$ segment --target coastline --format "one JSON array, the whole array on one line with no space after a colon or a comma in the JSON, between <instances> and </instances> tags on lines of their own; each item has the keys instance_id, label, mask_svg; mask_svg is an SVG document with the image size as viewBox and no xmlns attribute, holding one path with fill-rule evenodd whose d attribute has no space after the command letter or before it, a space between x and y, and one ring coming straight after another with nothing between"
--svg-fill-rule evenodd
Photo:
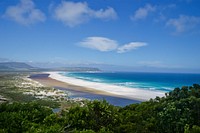
<instances>
[{"instance_id":1,"label":"coastline","mask_svg":"<svg viewBox=\"0 0 200 133\"><path fill-rule=\"evenodd\" d=\"M114 95L107 93L103 91L99 91L89 88L75 85L65 82L63 82L61 81L50 77L50 74L46 73L44 75L44 73L42 74L34 74L34 76L32 75L28 78L32 78L30 79L37 81L42 84L46 86L48 86L52 87L59 88L66 90L73 91L91 93L105 95L112 96L110 95L114 96Z\"/></svg>"},{"instance_id":2,"label":"coastline","mask_svg":"<svg viewBox=\"0 0 200 133\"><path fill-rule=\"evenodd\" d=\"M137 88L131 88L119 86L111 85L108 84L91 82L73 78L64 76L58 73L61 73L59 72L46 72L44 73L49 74L49 78L52 80L53 79L62 83L65 84L65 88L67 84L67 88L71 88L74 90L82 91L91 92L95 94L100 94L109 96L113 96L117 97L124 98L141 101L146 101L157 96L162 97L165 95L165 92L148 90L144 90Z\"/></svg>"},{"instance_id":3,"label":"coastline","mask_svg":"<svg viewBox=\"0 0 200 133\"><path fill-rule=\"evenodd\" d=\"M50 78L48 73L34 73L36 74L32 74L28 77L32 80L36 81L45 86L53 87L53 88L64 91L67 91L69 95L68 94L69 98L76 99L80 99L101 100L105 100L111 104L116 106L120 106L123 107L127 105L133 104L134 103L138 103L142 102L141 100L131 99L124 98L119 96L104 92L105 91L99 91L92 89L84 87L78 86L77 86L59 81L54 79Z\"/></svg>"}]
</instances>

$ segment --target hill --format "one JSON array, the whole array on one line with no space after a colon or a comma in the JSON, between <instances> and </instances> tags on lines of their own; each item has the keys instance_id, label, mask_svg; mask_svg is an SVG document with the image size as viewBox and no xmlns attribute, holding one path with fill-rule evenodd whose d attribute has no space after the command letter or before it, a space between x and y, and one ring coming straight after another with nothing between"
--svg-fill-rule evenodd
<instances>
[{"instance_id":1,"label":"hill","mask_svg":"<svg viewBox=\"0 0 200 133\"><path fill-rule=\"evenodd\" d=\"M100 101L95 100L93 101L85 101L84 104L79 105L75 104L70 108L62 108L65 109L58 113L54 113L50 107L42 106L41 102L15 103L6 103L0 104L0 133L16 133L29 132L33 133L37 132L44 133L42 132L57 133L200 133L200 85L195 84L192 86L185 86L181 88L175 88L172 92L166 93L166 97L157 97L148 101L137 104L132 104L125 107L120 107L114 106L105 101L106 100Z\"/></svg>"},{"instance_id":2,"label":"hill","mask_svg":"<svg viewBox=\"0 0 200 133\"><path fill-rule=\"evenodd\" d=\"M21 62L0 62L0 69L1 73L3 71L80 71L78 72L83 71L101 71L97 68L87 67L70 67L54 68L42 68L34 67L25 63Z\"/></svg>"},{"instance_id":3,"label":"hill","mask_svg":"<svg viewBox=\"0 0 200 133\"><path fill-rule=\"evenodd\" d=\"M64 67L60 68L52 68L48 69L48 68L45 70L58 71L69 71L73 72L76 71L74 72L88 71L100 71L100 69L91 67Z\"/></svg>"},{"instance_id":4,"label":"hill","mask_svg":"<svg viewBox=\"0 0 200 133\"><path fill-rule=\"evenodd\" d=\"M0 71L10 71L25 70L30 70L35 69L35 68L25 63L17 62L0 62Z\"/></svg>"}]
</instances>

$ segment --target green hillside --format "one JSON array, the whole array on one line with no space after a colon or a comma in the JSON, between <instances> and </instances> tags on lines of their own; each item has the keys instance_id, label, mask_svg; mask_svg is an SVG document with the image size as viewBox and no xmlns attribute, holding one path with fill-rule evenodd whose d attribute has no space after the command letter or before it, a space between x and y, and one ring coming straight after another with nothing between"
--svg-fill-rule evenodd
<instances>
[{"instance_id":1,"label":"green hillside","mask_svg":"<svg viewBox=\"0 0 200 133\"><path fill-rule=\"evenodd\" d=\"M83 105L77 105L68 109L62 111L58 113L54 113L49 107L42 106L38 103L33 102L24 104L22 103L11 103L13 104L4 103L0 105L0 133L21 133L25 132L38 133L106 133L200 133L200 85L195 84L189 87L176 88L171 92L167 93L165 97L158 97L142 103L129 105L125 107L118 107L111 105L105 101L90 101Z\"/></svg>"}]
</instances>

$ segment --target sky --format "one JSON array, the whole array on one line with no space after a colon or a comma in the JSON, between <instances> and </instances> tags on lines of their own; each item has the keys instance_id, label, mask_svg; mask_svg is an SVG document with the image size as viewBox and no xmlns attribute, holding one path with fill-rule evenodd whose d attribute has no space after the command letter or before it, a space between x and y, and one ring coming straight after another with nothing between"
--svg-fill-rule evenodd
<instances>
[{"instance_id":1,"label":"sky","mask_svg":"<svg viewBox=\"0 0 200 133\"><path fill-rule=\"evenodd\" d=\"M136 68L141 68L145 71L146 67L156 70L177 70L197 72L200 68L200 1L198 0L110 0L0 0L0 61L9 60L27 62L34 64L48 63L53 64L73 65L90 64L102 66L120 66L124 69L129 68L128 70Z\"/></svg>"}]
</instances>

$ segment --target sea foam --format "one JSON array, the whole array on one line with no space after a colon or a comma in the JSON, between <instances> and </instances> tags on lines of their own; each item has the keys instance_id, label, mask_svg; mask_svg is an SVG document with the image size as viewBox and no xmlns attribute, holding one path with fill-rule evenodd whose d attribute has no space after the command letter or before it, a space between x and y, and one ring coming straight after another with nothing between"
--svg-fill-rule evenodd
<instances>
[{"instance_id":1,"label":"sea foam","mask_svg":"<svg viewBox=\"0 0 200 133\"><path fill-rule=\"evenodd\" d=\"M108 92L106 93L110 94L117 95L117 96L131 99L135 99L145 101L151 99L149 98L154 98L157 96L161 97L164 96L165 92L153 90L146 90L138 88L130 88L122 86L113 85L104 83L93 82L87 81L81 79L77 79L72 77L68 77L61 74L59 73L61 72L47 72L49 75L50 73L49 77L56 80L71 84L78 86L84 87L100 91Z\"/></svg>"}]
</instances>

